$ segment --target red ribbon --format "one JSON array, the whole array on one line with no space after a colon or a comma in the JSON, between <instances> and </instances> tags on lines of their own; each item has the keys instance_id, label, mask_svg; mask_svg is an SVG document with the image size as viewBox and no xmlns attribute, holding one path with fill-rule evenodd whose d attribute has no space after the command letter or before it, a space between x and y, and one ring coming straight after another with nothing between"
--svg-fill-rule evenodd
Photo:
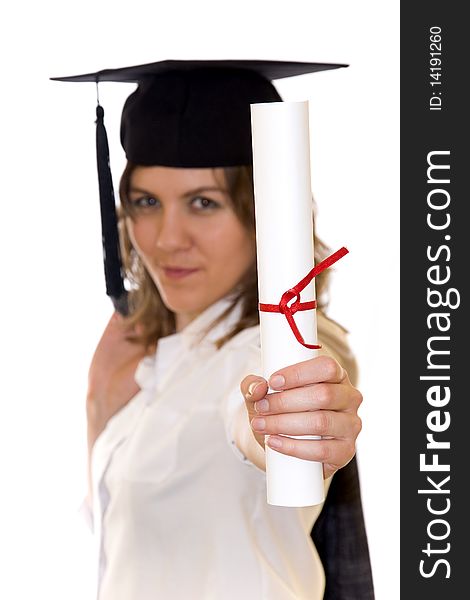
<instances>
[{"instance_id":1,"label":"red ribbon","mask_svg":"<svg viewBox=\"0 0 470 600\"><path fill-rule=\"evenodd\" d=\"M278 305L259 303L259 310L265 312L272 312L284 314L298 342L307 348L312 349L320 349L321 345L314 345L305 343L303 337L298 329L293 316L298 311L311 310L317 307L316 301L300 302L300 293L312 280L316 276L336 262L349 252L344 246L337 251L319 263L296 285L283 294ZM288 303L295 297L297 298L289 307Z\"/></svg>"}]
</instances>

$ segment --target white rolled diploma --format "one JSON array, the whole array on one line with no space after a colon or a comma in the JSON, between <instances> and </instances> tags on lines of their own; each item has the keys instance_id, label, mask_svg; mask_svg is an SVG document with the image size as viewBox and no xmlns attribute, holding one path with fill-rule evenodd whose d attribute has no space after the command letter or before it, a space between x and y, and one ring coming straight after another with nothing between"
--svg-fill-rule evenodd
<instances>
[{"instance_id":1,"label":"white rolled diploma","mask_svg":"<svg viewBox=\"0 0 470 600\"><path fill-rule=\"evenodd\" d=\"M314 265L313 222L313 205L311 189L308 101L251 104L257 254L259 303L279 304L282 295L304 278ZM321 463L288 456L266 447L267 502L272 505L296 507L320 504L324 499L323 471ZM276 371L286 366L310 359L319 351L306 348L298 342L283 313L260 312L260 327L263 376L267 379ZM317 343L316 310L296 311L294 318L304 341L311 345ZM315 300L314 279L301 293L301 303ZM295 436L300 438L319 439L314 436Z\"/></svg>"}]
</instances>

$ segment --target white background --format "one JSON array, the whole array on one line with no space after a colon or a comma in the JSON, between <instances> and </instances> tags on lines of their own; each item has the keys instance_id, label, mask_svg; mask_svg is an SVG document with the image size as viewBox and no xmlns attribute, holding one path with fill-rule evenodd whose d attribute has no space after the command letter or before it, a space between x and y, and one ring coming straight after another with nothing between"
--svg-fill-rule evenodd
<instances>
[{"instance_id":1,"label":"white background","mask_svg":"<svg viewBox=\"0 0 470 600\"><path fill-rule=\"evenodd\" d=\"M329 315L349 329L361 372L360 387L365 399L361 410L364 426L358 442L358 458L377 600L396 600L399 596L399 370L398 357L399 291L398 267L399 255L399 56L398 3L365 1L255 1L143 2L62 2L13 2L0 14L2 70L1 113L2 291L1 296L2 398L0 413L1 506L0 517L1 599L85 600L92 597L94 571L91 538L77 511L85 488L86 457L84 401L89 359L112 307L104 293L94 143L95 85L54 83L47 78L169 59L249 58L349 63L349 68L280 81L277 87L285 100L310 100L312 186L318 207L318 232L333 251L345 244L351 252L334 267ZM122 102L134 86L103 83L99 92L106 114L115 187L125 160L117 139Z\"/></svg>"}]
</instances>

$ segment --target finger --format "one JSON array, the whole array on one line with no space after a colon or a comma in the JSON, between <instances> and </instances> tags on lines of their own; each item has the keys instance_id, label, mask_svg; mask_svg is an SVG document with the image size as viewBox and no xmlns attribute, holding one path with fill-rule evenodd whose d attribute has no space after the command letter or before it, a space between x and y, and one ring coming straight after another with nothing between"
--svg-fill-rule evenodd
<instances>
[{"instance_id":1,"label":"finger","mask_svg":"<svg viewBox=\"0 0 470 600\"><path fill-rule=\"evenodd\" d=\"M266 444L271 448L283 454L307 460L319 462L323 463L325 467L323 476L327 477L344 466L352 459L355 454L355 444L350 440L318 440L296 439L290 437L280 436L270 436L266 438Z\"/></svg>"},{"instance_id":2,"label":"finger","mask_svg":"<svg viewBox=\"0 0 470 600\"><path fill-rule=\"evenodd\" d=\"M294 388L321 382L340 383L347 380L347 373L336 360L328 356L319 356L312 359L284 367L272 374L269 380L270 387L277 390Z\"/></svg>"},{"instance_id":3,"label":"finger","mask_svg":"<svg viewBox=\"0 0 470 600\"><path fill-rule=\"evenodd\" d=\"M342 410L356 412L362 401L362 395L360 391L350 385L342 384L320 383L316 384L269 394L264 398L256 402L254 406L255 412L262 414L273 414L312 411L321 409L326 410L334 410L338 411Z\"/></svg>"},{"instance_id":4,"label":"finger","mask_svg":"<svg viewBox=\"0 0 470 600\"><path fill-rule=\"evenodd\" d=\"M275 434L292 435L311 435L326 436L338 439L356 439L361 429L361 419L356 415L350 413L320 410L312 412L294 413L260 417L258 416L251 420L251 426L256 433L263 433L267 435Z\"/></svg>"},{"instance_id":5,"label":"finger","mask_svg":"<svg viewBox=\"0 0 470 600\"><path fill-rule=\"evenodd\" d=\"M254 375L249 375L243 379L240 385L240 389L244 397L249 420L251 421L254 417L256 415L254 407L255 402L258 401L266 395L268 389L268 385L265 379ZM264 434L259 434L253 431L254 436L260 446L264 449Z\"/></svg>"},{"instance_id":6,"label":"finger","mask_svg":"<svg viewBox=\"0 0 470 600\"><path fill-rule=\"evenodd\" d=\"M268 384L264 378L254 375L248 375L241 381L240 388L241 392L246 400L247 406L250 413L255 413L254 407L254 403L262 399L266 395L268 388Z\"/></svg>"}]
</instances>

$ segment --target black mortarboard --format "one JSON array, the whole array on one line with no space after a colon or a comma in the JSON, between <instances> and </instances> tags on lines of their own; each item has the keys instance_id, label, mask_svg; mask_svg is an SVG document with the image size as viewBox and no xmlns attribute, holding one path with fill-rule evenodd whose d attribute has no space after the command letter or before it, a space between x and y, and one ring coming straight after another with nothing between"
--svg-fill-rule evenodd
<instances>
[{"instance_id":1,"label":"black mortarboard","mask_svg":"<svg viewBox=\"0 0 470 600\"><path fill-rule=\"evenodd\" d=\"M136 82L138 86L125 102L121 122L121 142L128 160L139 165L156 165L176 167L220 167L252 164L250 103L283 101L271 81L288 77L348 66L343 64L244 60L183 61L179 60L167 60L160 62L69 77L54 77L58 81L81 82ZM111 173L109 167L109 153L102 106L97 106L97 152L104 260L107 292L119 312L126 312L126 293L124 288L119 250L116 213Z\"/></svg>"}]
</instances>

